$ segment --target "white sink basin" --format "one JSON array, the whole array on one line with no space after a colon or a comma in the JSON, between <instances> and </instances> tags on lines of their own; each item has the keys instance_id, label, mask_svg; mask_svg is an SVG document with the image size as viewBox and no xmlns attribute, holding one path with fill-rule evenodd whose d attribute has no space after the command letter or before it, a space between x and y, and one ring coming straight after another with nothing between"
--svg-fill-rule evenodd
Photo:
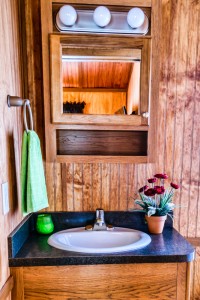
<instances>
[{"instance_id":1,"label":"white sink basin","mask_svg":"<svg viewBox=\"0 0 200 300\"><path fill-rule=\"evenodd\" d=\"M149 235L143 232L131 229L116 227L111 231L86 231L84 227L79 227L81 228L70 229L58 232L50 236L48 240L48 244L54 247L59 249L77 252L86 253L113 253L120 252L129 251L144 247L150 243L151 239Z\"/></svg>"}]
</instances>

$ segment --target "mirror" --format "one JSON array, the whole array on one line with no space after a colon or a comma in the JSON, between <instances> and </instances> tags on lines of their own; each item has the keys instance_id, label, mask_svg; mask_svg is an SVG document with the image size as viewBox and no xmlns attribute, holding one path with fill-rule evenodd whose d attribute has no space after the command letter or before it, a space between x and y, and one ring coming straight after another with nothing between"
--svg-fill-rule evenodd
<instances>
[{"instance_id":1,"label":"mirror","mask_svg":"<svg viewBox=\"0 0 200 300\"><path fill-rule=\"evenodd\" d=\"M116 114L129 115L138 115L139 111L140 91L140 80L141 58L141 50L138 50L137 57L126 57L126 58L106 56L102 57L94 56L78 56L62 55L62 79L63 101L63 113L79 113L97 115L112 115Z\"/></svg>"},{"instance_id":2,"label":"mirror","mask_svg":"<svg viewBox=\"0 0 200 300\"><path fill-rule=\"evenodd\" d=\"M52 119L54 123L79 124L108 124L135 125L147 124L143 119L142 114L148 112L149 102L150 54L151 40L140 38L111 36L75 35L56 35L52 34L50 38L51 91Z\"/></svg>"}]
</instances>

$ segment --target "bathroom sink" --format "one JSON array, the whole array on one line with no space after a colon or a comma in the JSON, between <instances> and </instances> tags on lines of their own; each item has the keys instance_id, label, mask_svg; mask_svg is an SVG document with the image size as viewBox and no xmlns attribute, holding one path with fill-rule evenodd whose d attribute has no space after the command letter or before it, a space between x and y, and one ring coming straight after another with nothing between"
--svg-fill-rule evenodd
<instances>
[{"instance_id":1,"label":"bathroom sink","mask_svg":"<svg viewBox=\"0 0 200 300\"><path fill-rule=\"evenodd\" d=\"M84 227L79 228L69 229L55 233L48 238L48 244L54 247L59 249L77 252L86 253L112 253L129 251L145 247L147 245L152 241L149 235L143 232L131 229L126 228L116 227L111 231L86 231Z\"/></svg>"}]
</instances>

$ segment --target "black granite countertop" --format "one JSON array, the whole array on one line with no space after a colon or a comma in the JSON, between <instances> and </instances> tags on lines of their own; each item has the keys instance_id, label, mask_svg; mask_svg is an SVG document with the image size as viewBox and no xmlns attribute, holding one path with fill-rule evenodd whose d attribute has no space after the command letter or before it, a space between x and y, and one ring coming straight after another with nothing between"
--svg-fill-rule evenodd
<instances>
[{"instance_id":1,"label":"black granite countertop","mask_svg":"<svg viewBox=\"0 0 200 300\"><path fill-rule=\"evenodd\" d=\"M41 235L36 232L35 227L37 213L31 214L26 217L8 237L9 251L9 267L30 266L54 266L59 265L114 264L143 263L159 263L188 262L194 260L194 249L172 226L172 221L168 217L163 233L158 235L149 234L147 226L144 221L144 214L137 212L105 212L105 220L114 226L131 228L148 233L151 237L151 243L144 248L127 252L110 254L93 254L79 253L57 249L47 244L48 235ZM81 227L93 223L95 219L95 212L51 212L55 228L54 232L70 228Z\"/></svg>"}]
</instances>

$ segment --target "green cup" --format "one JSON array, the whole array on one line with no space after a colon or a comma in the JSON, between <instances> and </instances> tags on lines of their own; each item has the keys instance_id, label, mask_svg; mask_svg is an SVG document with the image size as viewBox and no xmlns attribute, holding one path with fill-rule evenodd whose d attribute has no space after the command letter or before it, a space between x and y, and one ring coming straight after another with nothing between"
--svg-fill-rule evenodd
<instances>
[{"instance_id":1,"label":"green cup","mask_svg":"<svg viewBox=\"0 0 200 300\"><path fill-rule=\"evenodd\" d=\"M54 226L51 215L49 214L41 214L37 216L36 227L37 232L41 234L49 234L53 232L54 228Z\"/></svg>"}]
</instances>

